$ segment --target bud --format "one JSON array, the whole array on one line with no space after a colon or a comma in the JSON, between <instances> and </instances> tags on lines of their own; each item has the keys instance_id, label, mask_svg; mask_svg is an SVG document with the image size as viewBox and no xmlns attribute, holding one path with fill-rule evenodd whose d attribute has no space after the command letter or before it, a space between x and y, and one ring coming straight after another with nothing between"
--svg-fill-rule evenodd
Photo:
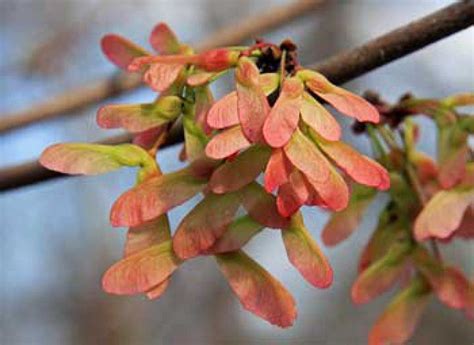
<instances>
[{"instance_id":1,"label":"bud","mask_svg":"<svg viewBox=\"0 0 474 345\"><path fill-rule=\"evenodd\" d=\"M166 117L170 119L176 118L180 114L182 110L182 101L180 97L176 96L166 96L164 97L160 97L155 103L156 109L162 117Z\"/></svg>"},{"instance_id":2,"label":"bud","mask_svg":"<svg viewBox=\"0 0 474 345\"><path fill-rule=\"evenodd\" d=\"M221 71L231 67L237 64L238 58L240 54L239 52L228 49L221 48L223 49L216 49L205 52L201 54L198 65L202 68L207 71Z\"/></svg>"}]
</instances>

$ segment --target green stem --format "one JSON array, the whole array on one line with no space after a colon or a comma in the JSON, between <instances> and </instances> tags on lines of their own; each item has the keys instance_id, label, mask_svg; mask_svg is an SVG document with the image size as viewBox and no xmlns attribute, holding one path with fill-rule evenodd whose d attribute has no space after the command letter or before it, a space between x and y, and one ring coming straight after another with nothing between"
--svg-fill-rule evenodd
<instances>
[{"instance_id":1,"label":"green stem","mask_svg":"<svg viewBox=\"0 0 474 345\"><path fill-rule=\"evenodd\" d=\"M367 125L367 130L372 146L372 148L374 152L374 154L379 155L386 165L388 163L388 159L387 154L385 151L385 149L377 136L377 135L373 126L371 125Z\"/></svg>"},{"instance_id":2,"label":"green stem","mask_svg":"<svg viewBox=\"0 0 474 345\"><path fill-rule=\"evenodd\" d=\"M426 205L427 201L426 197L423 191L421 184L411 163L407 161L406 166L406 170L409 181L414 190L416 195L420 202L423 207ZM434 255L435 255L436 259L442 262L442 256L437 243L434 239L430 239L430 245Z\"/></svg>"},{"instance_id":3,"label":"green stem","mask_svg":"<svg viewBox=\"0 0 474 345\"><path fill-rule=\"evenodd\" d=\"M240 51L244 51L249 49L249 46L231 46L227 47L228 49L233 50Z\"/></svg>"},{"instance_id":4,"label":"green stem","mask_svg":"<svg viewBox=\"0 0 474 345\"><path fill-rule=\"evenodd\" d=\"M383 126L378 126L377 129L380 134L390 149L394 150L398 149L398 146L395 139L393 135L387 128L382 125Z\"/></svg>"},{"instance_id":5,"label":"green stem","mask_svg":"<svg viewBox=\"0 0 474 345\"><path fill-rule=\"evenodd\" d=\"M410 162L406 162L406 170L409 181L414 190L416 195L419 200L421 205L425 206L427 202L426 197L424 194L421 184L419 181L415 171L413 167Z\"/></svg>"},{"instance_id":6,"label":"green stem","mask_svg":"<svg viewBox=\"0 0 474 345\"><path fill-rule=\"evenodd\" d=\"M280 64L280 89L282 88L284 79L285 79L286 69L285 71L286 59L286 50L283 50L281 59Z\"/></svg>"}]
</instances>

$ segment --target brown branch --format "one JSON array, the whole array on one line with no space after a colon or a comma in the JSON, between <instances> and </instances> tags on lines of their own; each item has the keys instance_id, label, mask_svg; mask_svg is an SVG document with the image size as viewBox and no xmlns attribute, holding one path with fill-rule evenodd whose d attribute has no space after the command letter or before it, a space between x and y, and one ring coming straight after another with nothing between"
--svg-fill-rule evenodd
<instances>
[{"instance_id":1,"label":"brown branch","mask_svg":"<svg viewBox=\"0 0 474 345\"><path fill-rule=\"evenodd\" d=\"M85 86L73 89L55 97L45 103L39 104L19 113L7 115L0 118L0 133L62 115L69 115L82 108L134 89L142 85L140 79L135 75L120 73L113 77L96 81ZM196 50L201 51L216 47L234 45L289 22L310 13L324 2L324 0L299 0L289 4L274 8L264 13L245 19L238 23L231 24L211 35L205 40L195 45Z\"/></svg>"},{"instance_id":2,"label":"brown branch","mask_svg":"<svg viewBox=\"0 0 474 345\"><path fill-rule=\"evenodd\" d=\"M399 28L368 42L360 47L341 53L311 67L326 75L332 82L340 84L348 81L397 59L407 55L437 41L457 32L474 25L474 0L466 0L455 3L407 25Z\"/></svg>"},{"instance_id":3,"label":"brown branch","mask_svg":"<svg viewBox=\"0 0 474 345\"><path fill-rule=\"evenodd\" d=\"M313 67L324 73L328 78L339 83L355 78L384 64L388 63L449 35L471 26L474 20L474 1L464 1L449 6L432 14L393 31L350 51L342 53L315 65ZM34 162L0 171L0 191L6 190L65 175L47 172ZM175 135L170 135L167 146L180 141L181 134L178 130ZM352 66L353 70L346 70L346 66ZM384 49L384 53L380 53L379 49ZM416 42L410 45L410 41ZM403 46L404 51L400 50ZM424 37L423 41L420 37Z\"/></svg>"}]
</instances>

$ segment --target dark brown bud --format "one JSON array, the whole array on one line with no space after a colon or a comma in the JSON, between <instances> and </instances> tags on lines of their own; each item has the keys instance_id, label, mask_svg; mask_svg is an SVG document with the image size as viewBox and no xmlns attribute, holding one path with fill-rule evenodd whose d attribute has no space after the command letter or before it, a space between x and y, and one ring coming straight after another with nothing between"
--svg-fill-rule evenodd
<instances>
[{"instance_id":1,"label":"dark brown bud","mask_svg":"<svg viewBox=\"0 0 474 345\"><path fill-rule=\"evenodd\" d=\"M289 52L296 51L297 49L297 47L295 43L289 39L285 39L280 45L280 49Z\"/></svg>"}]
</instances>

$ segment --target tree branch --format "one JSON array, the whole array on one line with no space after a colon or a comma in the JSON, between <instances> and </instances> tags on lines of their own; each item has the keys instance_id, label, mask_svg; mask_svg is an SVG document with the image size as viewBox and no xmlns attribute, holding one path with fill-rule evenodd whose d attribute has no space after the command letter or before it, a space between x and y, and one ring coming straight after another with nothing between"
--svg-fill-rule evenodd
<instances>
[{"instance_id":1,"label":"tree branch","mask_svg":"<svg viewBox=\"0 0 474 345\"><path fill-rule=\"evenodd\" d=\"M466 0L455 3L418 20L412 22L405 26L399 28L368 42L360 47L343 52L311 67L325 75L333 82L339 84L346 82L361 75L409 54L450 35L474 25L474 1Z\"/></svg>"},{"instance_id":2,"label":"tree branch","mask_svg":"<svg viewBox=\"0 0 474 345\"><path fill-rule=\"evenodd\" d=\"M342 83L362 75L374 69L411 53L421 48L468 27L474 24L474 1L465 1L456 3L393 31L352 50L337 55L312 67L323 73L331 80L338 83ZM0 191L3 191L50 179L55 177L66 176L58 173L48 172L34 161L22 165L5 169L0 171ZM167 142L163 146L169 146L181 141L182 132L177 131L174 135L170 135Z\"/></svg>"}]
</instances>

